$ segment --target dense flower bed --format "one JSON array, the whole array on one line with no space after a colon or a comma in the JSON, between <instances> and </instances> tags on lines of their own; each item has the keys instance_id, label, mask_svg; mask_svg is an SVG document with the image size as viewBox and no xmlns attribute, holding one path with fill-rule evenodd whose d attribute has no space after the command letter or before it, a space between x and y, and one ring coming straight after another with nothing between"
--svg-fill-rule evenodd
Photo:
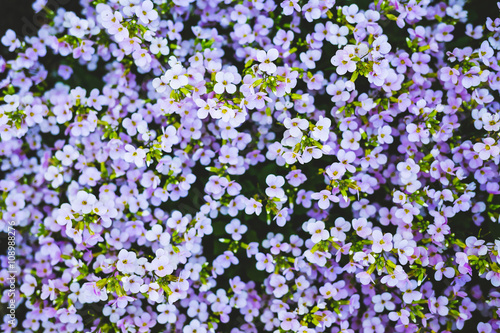
<instances>
[{"instance_id":1,"label":"dense flower bed","mask_svg":"<svg viewBox=\"0 0 500 333\"><path fill-rule=\"evenodd\" d=\"M32 36L20 36L10 29L1 38L5 53L0 59L0 81L1 228L10 251L2 253L2 332L376 332L500 331L499 131L500 127L500 19L497 11L478 25L470 24L464 1L396 0L355 1L193 0L80 0L81 11L72 12L52 1L36 0L32 7L46 18ZM11 289L11 271L18 271Z\"/></svg>"}]
</instances>

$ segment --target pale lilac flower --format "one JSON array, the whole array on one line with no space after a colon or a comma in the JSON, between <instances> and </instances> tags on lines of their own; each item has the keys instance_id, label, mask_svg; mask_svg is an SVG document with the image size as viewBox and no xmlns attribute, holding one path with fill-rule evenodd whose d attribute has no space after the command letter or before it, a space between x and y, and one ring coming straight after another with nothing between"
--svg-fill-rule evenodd
<instances>
[{"instance_id":1,"label":"pale lilac flower","mask_svg":"<svg viewBox=\"0 0 500 333\"><path fill-rule=\"evenodd\" d=\"M76 196L72 202L71 207L74 211L84 213L82 214L87 214L91 212L94 204L97 202L96 198L93 194L83 191L78 191L77 195Z\"/></svg>"},{"instance_id":2,"label":"pale lilac flower","mask_svg":"<svg viewBox=\"0 0 500 333\"><path fill-rule=\"evenodd\" d=\"M326 27L328 28L328 32L327 39L331 44L340 46L341 47L347 44L347 39L346 37L349 33L349 29L345 26L340 26L336 24L329 21L328 23L327 21Z\"/></svg>"},{"instance_id":3,"label":"pale lilac flower","mask_svg":"<svg viewBox=\"0 0 500 333\"><path fill-rule=\"evenodd\" d=\"M285 196L285 192L284 191L281 187L285 184L285 179L281 176L276 176L271 174L266 177L266 183L268 186L265 191L267 196L281 199Z\"/></svg>"},{"instance_id":4,"label":"pale lilac flower","mask_svg":"<svg viewBox=\"0 0 500 333\"><path fill-rule=\"evenodd\" d=\"M435 297L430 297L428 303L430 312L434 314L438 314L442 316L446 316L449 312L447 305L449 302L448 298L444 296L440 296L436 299Z\"/></svg>"},{"instance_id":5,"label":"pale lilac flower","mask_svg":"<svg viewBox=\"0 0 500 333\"><path fill-rule=\"evenodd\" d=\"M354 24L362 22L366 19L365 18L363 14L359 12L359 7L355 4L351 4L350 6L346 6L342 7L342 12L346 17L346 19L349 23Z\"/></svg>"},{"instance_id":6,"label":"pale lilac flower","mask_svg":"<svg viewBox=\"0 0 500 333\"><path fill-rule=\"evenodd\" d=\"M344 242L346 238L346 232L350 230L351 228L351 224L343 218L341 217L340 217L335 220L335 226L331 228L331 237L338 240L342 242Z\"/></svg>"},{"instance_id":7,"label":"pale lilac flower","mask_svg":"<svg viewBox=\"0 0 500 333\"><path fill-rule=\"evenodd\" d=\"M235 165L238 163L238 148L236 147L232 147L225 145L223 146L222 146L219 152L219 161L224 164L228 164Z\"/></svg>"},{"instance_id":8,"label":"pale lilac flower","mask_svg":"<svg viewBox=\"0 0 500 333\"><path fill-rule=\"evenodd\" d=\"M386 309L390 311L394 310L395 306L394 302L390 301L392 300L392 296L389 292L385 292L380 295L375 295L372 297L372 301L374 305L374 310L378 313L382 312Z\"/></svg>"},{"instance_id":9,"label":"pale lilac flower","mask_svg":"<svg viewBox=\"0 0 500 333\"><path fill-rule=\"evenodd\" d=\"M170 49L168 46L168 40L165 38L153 38L150 45L149 49L152 54L157 54L159 53L163 55L168 55L170 51Z\"/></svg>"},{"instance_id":10,"label":"pale lilac flower","mask_svg":"<svg viewBox=\"0 0 500 333\"><path fill-rule=\"evenodd\" d=\"M434 277L436 281L438 281L442 280L443 275L446 277L451 279L452 278L455 276L455 270L451 267L447 267L443 266L446 264L444 262L440 262L436 264L434 268L436 271Z\"/></svg>"},{"instance_id":11,"label":"pale lilac flower","mask_svg":"<svg viewBox=\"0 0 500 333\"><path fill-rule=\"evenodd\" d=\"M367 285L374 282L371 276L368 272L364 272L364 271L356 274L356 279L357 277L362 285Z\"/></svg>"},{"instance_id":12,"label":"pale lilac flower","mask_svg":"<svg viewBox=\"0 0 500 333\"><path fill-rule=\"evenodd\" d=\"M411 312L405 309L401 309L400 311L396 311L390 312L388 316L390 320L395 321L396 321L400 320L403 325L408 325L409 323L410 313Z\"/></svg>"},{"instance_id":13,"label":"pale lilac flower","mask_svg":"<svg viewBox=\"0 0 500 333\"><path fill-rule=\"evenodd\" d=\"M143 167L145 164L146 153L144 149L140 148L136 149L133 145L128 144L124 147L126 151L123 158L126 162L133 163L138 167Z\"/></svg>"},{"instance_id":14,"label":"pale lilac flower","mask_svg":"<svg viewBox=\"0 0 500 333\"><path fill-rule=\"evenodd\" d=\"M236 91L236 87L233 83L234 81L234 77L233 73L229 72L218 72L215 77L215 78L217 82L214 87L214 91L218 94L222 94L225 91L230 94L232 94Z\"/></svg>"},{"instance_id":15,"label":"pale lilac flower","mask_svg":"<svg viewBox=\"0 0 500 333\"><path fill-rule=\"evenodd\" d=\"M273 43L276 45L280 45L284 50L288 50L294 38L294 34L293 31L280 29L276 34L276 35L273 39Z\"/></svg>"},{"instance_id":16,"label":"pale lilac flower","mask_svg":"<svg viewBox=\"0 0 500 333\"><path fill-rule=\"evenodd\" d=\"M330 133L331 120L328 118L321 116L320 115L319 119L311 132L311 135L314 139L322 141L327 141Z\"/></svg>"},{"instance_id":17,"label":"pale lilac flower","mask_svg":"<svg viewBox=\"0 0 500 333\"><path fill-rule=\"evenodd\" d=\"M274 61L278 58L279 54L278 50L274 48L269 49L266 53L266 51L262 50L257 51L256 58L257 56L257 61L259 61L260 62L259 67L260 70L267 73L268 74L272 74L276 71L277 67L276 66L273 62Z\"/></svg>"},{"instance_id":18,"label":"pale lilac flower","mask_svg":"<svg viewBox=\"0 0 500 333\"><path fill-rule=\"evenodd\" d=\"M419 172L420 168L418 164L417 165L413 159L408 158L405 162L399 162L397 166L397 170L400 172L401 178L410 178L414 175Z\"/></svg>"},{"instance_id":19,"label":"pale lilac flower","mask_svg":"<svg viewBox=\"0 0 500 333\"><path fill-rule=\"evenodd\" d=\"M251 198L247 200L245 208L245 213L249 215L254 213L259 216L262 211L262 203L255 200L256 199Z\"/></svg>"},{"instance_id":20,"label":"pale lilac flower","mask_svg":"<svg viewBox=\"0 0 500 333\"><path fill-rule=\"evenodd\" d=\"M289 119L291 118L285 118L284 123L285 127L290 131L290 135L294 137L301 137L302 135L302 131L306 130L309 126L309 122L305 119L297 118Z\"/></svg>"},{"instance_id":21,"label":"pale lilac flower","mask_svg":"<svg viewBox=\"0 0 500 333\"><path fill-rule=\"evenodd\" d=\"M326 175L327 175L333 180L341 179L345 173L347 171L346 170L345 166L341 163L335 162L327 167L325 170Z\"/></svg>"},{"instance_id":22,"label":"pale lilac flower","mask_svg":"<svg viewBox=\"0 0 500 333\"><path fill-rule=\"evenodd\" d=\"M389 274L382 277L381 281L383 284L387 284L388 286L393 287L397 285L402 281L404 281L408 279L408 277L403 268L401 265L397 265L394 269L392 273Z\"/></svg>"},{"instance_id":23,"label":"pale lilac flower","mask_svg":"<svg viewBox=\"0 0 500 333\"><path fill-rule=\"evenodd\" d=\"M331 190L322 190L319 192L311 194L311 198L315 200L319 200L318 205L321 209L325 210L329 208L332 202L339 202L339 198L333 194Z\"/></svg>"},{"instance_id":24,"label":"pale lilac flower","mask_svg":"<svg viewBox=\"0 0 500 333\"><path fill-rule=\"evenodd\" d=\"M35 292L35 289L38 285L36 278L31 275L32 274L26 274L23 279L23 283L20 288L20 291L25 295L29 297L30 296Z\"/></svg>"},{"instance_id":25,"label":"pale lilac flower","mask_svg":"<svg viewBox=\"0 0 500 333\"><path fill-rule=\"evenodd\" d=\"M286 0L281 2L281 6L283 9L283 14L286 15L291 15L295 12L293 11L300 12L301 12L301 8L298 3L298 0Z\"/></svg>"},{"instance_id":26,"label":"pale lilac flower","mask_svg":"<svg viewBox=\"0 0 500 333\"><path fill-rule=\"evenodd\" d=\"M331 62L333 66L337 67L336 70L337 74L342 75L346 74L348 71L353 73L356 69L356 62L352 59L355 55L354 48L349 49L347 45L344 50L338 50L335 55L331 58Z\"/></svg>"},{"instance_id":27,"label":"pale lilac flower","mask_svg":"<svg viewBox=\"0 0 500 333\"><path fill-rule=\"evenodd\" d=\"M295 187L297 187L299 186L307 180L307 178L302 172L300 169L296 169L289 172L285 177L289 184Z\"/></svg>"},{"instance_id":28,"label":"pale lilac flower","mask_svg":"<svg viewBox=\"0 0 500 333\"><path fill-rule=\"evenodd\" d=\"M479 322L477 326L478 333L490 333L492 332L492 328L490 324L488 323Z\"/></svg>"},{"instance_id":29,"label":"pale lilac flower","mask_svg":"<svg viewBox=\"0 0 500 333\"><path fill-rule=\"evenodd\" d=\"M478 75L480 71L480 67L474 66L463 75L462 80L461 82L464 88L468 88L477 86L480 84L481 80L479 75Z\"/></svg>"},{"instance_id":30,"label":"pale lilac flower","mask_svg":"<svg viewBox=\"0 0 500 333\"><path fill-rule=\"evenodd\" d=\"M454 25L448 25L444 23L441 23L437 25L436 29L436 33L435 37L438 42L449 42L453 40L453 36L451 33L454 29Z\"/></svg>"},{"instance_id":31,"label":"pale lilac flower","mask_svg":"<svg viewBox=\"0 0 500 333\"><path fill-rule=\"evenodd\" d=\"M346 151L342 149L340 149L337 154L337 159L338 157L339 162L343 164L347 171L353 173L357 170L356 169L351 163L353 163L354 162L356 158L356 154L354 152L350 151Z\"/></svg>"},{"instance_id":32,"label":"pale lilac flower","mask_svg":"<svg viewBox=\"0 0 500 333\"><path fill-rule=\"evenodd\" d=\"M330 233L325 229L325 223L322 221L318 221L314 222L309 222L307 225L307 230L312 236L311 235L311 240L315 243L317 243L330 237Z\"/></svg>"},{"instance_id":33,"label":"pale lilac flower","mask_svg":"<svg viewBox=\"0 0 500 333\"><path fill-rule=\"evenodd\" d=\"M392 241L392 234L388 233L382 234L381 230L374 230L372 233L373 240L372 251L376 253L380 253L384 251L388 252L392 250L393 246Z\"/></svg>"},{"instance_id":34,"label":"pale lilac flower","mask_svg":"<svg viewBox=\"0 0 500 333\"><path fill-rule=\"evenodd\" d=\"M466 29L465 33L466 35L475 39L479 39L482 37L483 33L483 27L479 25L475 27L470 23L466 25Z\"/></svg>"},{"instance_id":35,"label":"pale lilac flower","mask_svg":"<svg viewBox=\"0 0 500 333\"><path fill-rule=\"evenodd\" d=\"M167 72L162 76L161 81L166 83L169 84L172 89L178 89L187 85L188 83L188 76L186 75L186 71L184 67L183 66L179 64L175 64L171 69L167 70Z\"/></svg>"},{"instance_id":36,"label":"pale lilac flower","mask_svg":"<svg viewBox=\"0 0 500 333\"><path fill-rule=\"evenodd\" d=\"M353 219L352 224L353 229L356 231L357 235L363 238L367 238L372 232L371 226L370 225L366 219L367 218L359 218L357 219Z\"/></svg>"},{"instance_id":37,"label":"pale lilac flower","mask_svg":"<svg viewBox=\"0 0 500 333\"><path fill-rule=\"evenodd\" d=\"M466 246L467 244L466 251L467 255L472 255L481 256L486 255L488 250L485 244L484 245L485 241L483 240L477 239L476 237L472 236L471 236L466 239Z\"/></svg>"},{"instance_id":38,"label":"pale lilac flower","mask_svg":"<svg viewBox=\"0 0 500 333\"><path fill-rule=\"evenodd\" d=\"M258 252L255 256L256 261L257 259L256 268L259 270L266 270L266 272L270 273L274 271L274 267L275 267L273 258L270 253L265 254Z\"/></svg>"},{"instance_id":39,"label":"pale lilac flower","mask_svg":"<svg viewBox=\"0 0 500 333\"><path fill-rule=\"evenodd\" d=\"M286 285L286 280L282 275L274 274L270 276L270 284L273 288L274 286L273 292L274 296L278 298L282 297L287 293L289 289L287 283Z\"/></svg>"},{"instance_id":40,"label":"pale lilac flower","mask_svg":"<svg viewBox=\"0 0 500 333\"><path fill-rule=\"evenodd\" d=\"M402 208L397 208L395 215L397 218L401 219L406 223L410 223L413 221L413 217L419 214L419 209L415 207L411 204L407 203L402 206Z\"/></svg>"},{"instance_id":41,"label":"pale lilac flower","mask_svg":"<svg viewBox=\"0 0 500 333\"><path fill-rule=\"evenodd\" d=\"M478 53L480 59L486 66L490 66L490 58L494 55L494 51L493 50L490 46L488 42L489 41L483 41L479 50Z\"/></svg>"},{"instance_id":42,"label":"pale lilac flower","mask_svg":"<svg viewBox=\"0 0 500 333\"><path fill-rule=\"evenodd\" d=\"M430 133L428 129L423 126L425 125L420 124L418 125L411 123L406 126L406 129L409 135L408 136L408 140L412 142L421 142L425 144L429 142L429 137Z\"/></svg>"},{"instance_id":43,"label":"pale lilac flower","mask_svg":"<svg viewBox=\"0 0 500 333\"><path fill-rule=\"evenodd\" d=\"M242 236L240 236L246 232L248 228L244 225L241 224L240 220L236 219L232 219L230 223L225 226L225 231L229 234L231 235L232 239L237 241L241 240Z\"/></svg>"},{"instance_id":44,"label":"pale lilac flower","mask_svg":"<svg viewBox=\"0 0 500 333\"><path fill-rule=\"evenodd\" d=\"M1 42L4 46L9 47L9 52L13 52L15 49L20 47L21 46L21 42L20 41L17 37L15 32L11 29L7 29L4 36L2 37Z\"/></svg>"},{"instance_id":45,"label":"pale lilac flower","mask_svg":"<svg viewBox=\"0 0 500 333\"><path fill-rule=\"evenodd\" d=\"M136 6L135 13L139 19L140 22L145 25L149 24L152 21L156 20L158 17L158 13L157 11L152 8L154 8L154 4L149 0L145 0L139 5L141 6Z\"/></svg>"},{"instance_id":46,"label":"pale lilac flower","mask_svg":"<svg viewBox=\"0 0 500 333\"><path fill-rule=\"evenodd\" d=\"M118 256L117 269L125 273L131 273L135 272L136 267L136 254L133 252L128 252L127 250L123 249L119 252Z\"/></svg>"},{"instance_id":47,"label":"pale lilac flower","mask_svg":"<svg viewBox=\"0 0 500 333\"><path fill-rule=\"evenodd\" d=\"M394 140L392 136L392 127L387 125L378 128L378 139L379 143L383 144L385 143L389 144L393 143Z\"/></svg>"},{"instance_id":48,"label":"pale lilac flower","mask_svg":"<svg viewBox=\"0 0 500 333\"><path fill-rule=\"evenodd\" d=\"M343 149L356 151L354 150L356 150L360 147L359 142L361 139L361 134L357 131L354 132L350 131L345 131L342 136L343 138L341 142L341 146Z\"/></svg>"},{"instance_id":49,"label":"pale lilac flower","mask_svg":"<svg viewBox=\"0 0 500 333\"><path fill-rule=\"evenodd\" d=\"M500 148L499 146L493 138L487 137L489 138L484 138L482 142L475 143L473 147L475 152L479 153L479 157L483 160L487 160L491 157L495 157L499 155L500 153Z\"/></svg>"},{"instance_id":50,"label":"pale lilac flower","mask_svg":"<svg viewBox=\"0 0 500 333\"><path fill-rule=\"evenodd\" d=\"M312 69L316 68L316 61L320 60L321 56L321 52L318 50L310 50L300 54L300 59L308 69Z\"/></svg>"}]
</instances>

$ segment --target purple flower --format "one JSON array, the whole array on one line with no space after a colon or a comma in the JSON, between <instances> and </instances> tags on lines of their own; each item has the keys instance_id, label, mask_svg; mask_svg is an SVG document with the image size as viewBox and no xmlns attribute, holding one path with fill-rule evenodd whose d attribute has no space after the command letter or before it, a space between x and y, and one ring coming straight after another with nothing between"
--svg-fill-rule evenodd
<instances>
[{"instance_id":1,"label":"purple flower","mask_svg":"<svg viewBox=\"0 0 500 333\"><path fill-rule=\"evenodd\" d=\"M314 192L311 196L312 199L319 200L318 205L320 208L325 210L329 208L332 202L339 202L340 199L331 192L333 191L326 190L322 190L322 191L315 193Z\"/></svg>"},{"instance_id":2,"label":"purple flower","mask_svg":"<svg viewBox=\"0 0 500 333\"><path fill-rule=\"evenodd\" d=\"M278 298L282 297L287 293L289 289L287 283L286 285L286 280L283 276L276 274L272 274L274 275L271 275L269 284L273 287L274 287L273 292L274 296Z\"/></svg>"},{"instance_id":3,"label":"purple flower","mask_svg":"<svg viewBox=\"0 0 500 333\"><path fill-rule=\"evenodd\" d=\"M449 42L453 40L453 36L451 33L454 29L454 25L448 25L444 23L440 23L437 27L435 37L438 42Z\"/></svg>"},{"instance_id":4,"label":"purple flower","mask_svg":"<svg viewBox=\"0 0 500 333\"><path fill-rule=\"evenodd\" d=\"M479 75L478 75L480 71L480 67L474 66L469 70L465 73L464 73L462 77L461 82L464 88L468 88L477 86L480 84L481 80Z\"/></svg>"},{"instance_id":5,"label":"purple flower","mask_svg":"<svg viewBox=\"0 0 500 333\"><path fill-rule=\"evenodd\" d=\"M127 252L127 250L123 249L119 252L118 256L117 269L125 273L131 273L135 272L136 268L135 266L136 264L136 254L133 252Z\"/></svg>"},{"instance_id":6,"label":"purple flower","mask_svg":"<svg viewBox=\"0 0 500 333\"><path fill-rule=\"evenodd\" d=\"M295 119L286 118L283 123L288 130L290 131L290 135L294 137L301 137L302 135L302 131L307 129L309 127L309 123L306 119L294 118Z\"/></svg>"},{"instance_id":7,"label":"purple flower","mask_svg":"<svg viewBox=\"0 0 500 333\"><path fill-rule=\"evenodd\" d=\"M393 296L389 293L385 292L380 295L376 295L372 297L372 301L374 305L374 310L377 312L382 312L386 309L390 311L391 311L395 309L395 304L391 301L392 297Z\"/></svg>"},{"instance_id":8,"label":"purple flower","mask_svg":"<svg viewBox=\"0 0 500 333\"><path fill-rule=\"evenodd\" d=\"M443 275L448 278L453 278L455 275L455 270L451 267L444 267L444 262L440 262L434 267L436 271L434 277L436 281L440 281L441 280Z\"/></svg>"},{"instance_id":9,"label":"purple flower","mask_svg":"<svg viewBox=\"0 0 500 333\"><path fill-rule=\"evenodd\" d=\"M116 330L146 332L165 324L165 330L180 332L230 331L234 333L286 330L308 333L318 330L336 332L381 331L390 326L396 331L416 331L419 325L438 332L452 320L454 329L463 329L474 314L480 331L497 331L498 323L487 316L500 304L500 273L495 272L500 244L487 239L493 230L487 219L498 220L494 210L498 184L500 105L495 99L500 87L497 52L500 48L500 18L490 18L471 26L463 2L390 1L391 11L385 18L379 4L339 4L334 1L263 1L231 2L176 0L167 8L158 1L121 0L103 3L84 1L78 13L57 9L44 24L22 38L9 28L0 39L9 55L0 58L2 98L0 109L2 217L0 228L10 233L9 245L15 240L18 264L11 264L12 249L1 259L0 282L9 285L9 270L18 270L17 283L27 298L3 292L2 302L25 302L26 316L21 323L25 330L81 331L88 303L103 303L102 314ZM461 227L480 226L485 233L460 239L456 221L465 216L472 217L459 223ZM456 24L465 26L464 46L453 43ZM11 332L15 323L5 315L1 329ZM475 274L492 284L492 291L479 286ZM44 1L35 1L33 8L41 12ZM88 73L74 77L75 66ZM253 264L260 273L243 272ZM329 307L339 301L338 315ZM410 36L406 41L394 37L401 33ZM93 87L94 78L101 82L102 89ZM100 330L98 320L88 330Z\"/></svg>"},{"instance_id":10,"label":"purple flower","mask_svg":"<svg viewBox=\"0 0 500 333\"><path fill-rule=\"evenodd\" d=\"M277 32L275 37L273 39L273 43L280 46L285 50L289 49L292 41L293 41L294 37L294 35L293 31L289 30L287 31L282 29Z\"/></svg>"},{"instance_id":11,"label":"purple flower","mask_svg":"<svg viewBox=\"0 0 500 333\"><path fill-rule=\"evenodd\" d=\"M448 298L444 296L439 296L438 298L434 297L430 297L428 303L430 312L434 314L438 314L442 316L446 316L448 314L449 310L447 306L449 302Z\"/></svg>"},{"instance_id":12,"label":"purple flower","mask_svg":"<svg viewBox=\"0 0 500 333\"><path fill-rule=\"evenodd\" d=\"M393 321L397 321L400 320L403 325L408 325L409 323L410 312L409 311L405 309L401 309L400 311L394 311L389 313L389 319Z\"/></svg>"},{"instance_id":13,"label":"purple flower","mask_svg":"<svg viewBox=\"0 0 500 333\"><path fill-rule=\"evenodd\" d=\"M356 69L356 63L352 59L355 55L354 48L347 45L344 50L338 50L335 55L331 58L331 62L333 66L337 67L336 70L337 74L342 75L346 74L348 71L353 73Z\"/></svg>"},{"instance_id":14,"label":"purple flower","mask_svg":"<svg viewBox=\"0 0 500 333\"><path fill-rule=\"evenodd\" d=\"M271 48L271 49L267 51L259 50L256 55L257 59L260 63L259 68L262 71L267 73L268 74L272 74L276 71L277 67L276 66L273 62L274 61L278 58L279 54L278 50L274 48Z\"/></svg>"},{"instance_id":15,"label":"purple flower","mask_svg":"<svg viewBox=\"0 0 500 333\"><path fill-rule=\"evenodd\" d=\"M133 163L138 167L143 167L145 164L146 153L144 149L141 148L137 148L137 149L133 146L129 144L128 143L125 147L126 152L123 157L126 162Z\"/></svg>"},{"instance_id":16,"label":"purple flower","mask_svg":"<svg viewBox=\"0 0 500 333\"><path fill-rule=\"evenodd\" d=\"M428 64L431 60L430 55L422 53L413 53L412 57L411 58L413 64L412 67L415 72L422 74L427 74L430 70L430 66L429 68Z\"/></svg>"},{"instance_id":17,"label":"purple flower","mask_svg":"<svg viewBox=\"0 0 500 333\"><path fill-rule=\"evenodd\" d=\"M358 219L353 219L352 224L353 229L356 231L357 235L363 238L367 238L371 233L371 227L366 218L360 218Z\"/></svg>"},{"instance_id":18,"label":"purple flower","mask_svg":"<svg viewBox=\"0 0 500 333\"><path fill-rule=\"evenodd\" d=\"M495 157L499 155L500 153L500 148L496 142L493 138L488 137L488 138L483 139L483 142L476 143L473 147L475 152L477 152L482 160L487 160L491 157Z\"/></svg>"},{"instance_id":19,"label":"purple flower","mask_svg":"<svg viewBox=\"0 0 500 333\"><path fill-rule=\"evenodd\" d=\"M15 49L20 47L21 45L21 41L17 38L16 34L12 29L8 29L5 33L6 34L2 37L1 42L4 46L9 47L9 52L13 52Z\"/></svg>"},{"instance_id":20,"label":"purple flower","mask_svg":"<svg viewBox=\"0 0 500 333\"><path fill-rule=\"evenodd\" d=\"M245 233L248 229L245 225L241 225L241 222L237 219L233 219L230 224L227 224L225 228L226 232L231 235L232 239L237 241L241 239L241 234Z\"/></svg>"},{"instance_id":21,"label":"purple flower","mask_svg":"<svg viewBox=\"0 0 500 333\"><path fill-rule=\"evenodd\" d=\"M96 198L93 194L85 192L86 191L79 191L74 199L74 200L71 205L71 207L74 211L78 212L82 212L83 214L87 214L91 212L94 204L97 202Z\"/></svg>"},{"instance_id":22,"label":"purple flower","mask_svg":"<svg viewBox=\"0 0 500 333\"><path fill-rule=\"evenodd\" d=\"M266 183L268 186L265 191L268 196L272 198L276 198L280 199L284 197L285 196L285 192L284 191L281 187L285 184L285 180L282 176L268 175L266 178Z\"/></svg>"},{"instance_id":23,"label":"purple flower","mask_svg":"<svg viewBox=\"0 0 500 333\"><path fill-rule=\"evenodd\" d=\"M217 82L214 87L214 91L219 94L221 94L225 91L230 94L234 93L236 90L236 86L232 83L236 81L235 80L234 75L230 72L218 72L215 77L215 78Z\"/></svg>"},{"instance_id":24,"label":"purple flower","mask_svg":"<svg viewBox=\"0 0 500 333\"><path fill-rule=\"evenodd\" d=\"M492 328L490 324L489 323L485 323L481 322L479 324L478 322L477 328L478 332L483 333L490 333L492 332Z\"/></svg>"},{"instance_id":25,"label":"purple flower","mask_svg":"<svg viewBox=\"0 0 500 333\"><path fill-rule=\"evenodd\" d=\"M325 223L322 221L318 221L312 222L312 221L307 223L307 231L312 235L310 239L314 242L312 243L317 243L330 237L330 233L325 229Z\"/></svg>"},{"instance_id":26,"label":"purple flower","mask_svg":"<svg viewBox=\"0 0 500 333\"><path fill-rule=\"evenodd\" d=\"M392 234L388 233L382 234L383 233L379 230L374 230L372 233L373 243L372 247L372 251L376 253L380 253L384 251L388 252L392 250L393 246L392 241Z\"/></svg>"},{"instance_id":27,"label":"purple flower","mask_svg":"<svg viewBox=\"0 0 500 333\"><path fill-rule=\"evenodd\" d=\"M136 6L135 13L142 24L146 25L155 20L158 18L158 13L153 8L153 4L150 0L146 0L142 2L140 6Z\"/></svg>"},{"instance_id":28,"label":"purple flower","mask_svg":"<svg viewBox=\"0 0 500 333\"><path fill-rule=\"evenodd\" d=\"M21 292L27 296L31 296L34 292L38 284L36 278L29 274L27 274L24 278L24 283L22 284L20 288Z\"/></svg>"},{"instance_id":29,"label":"purple flower","mask_svg":"<svg viewBox=\"0 0 500 333\"><path fill-rule=\"evenodd\" d=\"M430 136L429 130L422 125L423 124L416 125L412 123L411 123L406 126L406 129L409 135L408 136L408 140L412 142L417 142L428 143L429 141L429 134Z\"/></svg>"},{"instance_id":30,"label":"purple flower","mask_svg":"<svg viewBox=\"0 0 500 333\"><path fill-rule=\"evenodd\" d=\"M286 15L292 15L295 11L297 12L301 12L301 7L298 5L298 1L296 0L287 0L281 2L281 6L283 9L283 14Z\"/></svg>"},{"instance_id":31,"label":"purple flower","mask_svg":"<svg viewBox=\"0 0 500 333\"><path fill-rule=\"evenodd\" d=\"M354 150L356 150L360 147L359 142L361 139L361 135L359 132L345 131L342 136L343 138L341 142L341 146L343 149L356 151Z\"/></svg>"},{"instance_id":32,"label":"purple flower","mask_svg":"<svg viewBox=\"0 0 500 333\"><path fill-rule=\"evenodd\" d=\"M325 172L332 180L341 179L344 174L345 174L346 170L346 169L342 163L338 163L336 162L332 164L325 169Z\"/></svg>"},{"instance_id":33,"label":"purple flower","mask_svg":"<svg viewBox=\"0 0 500 333\"><path fill-rule=\"evenodd\" d=\"M136 316L134 319L134 323L138 328L139 326L139 332L146 332L156 325L156 318L152 317L149 313L145 312L140 316Z\"/></svg>"},{"instance_id":34,"label":"purple flower","mask_svg":"<svg viewBox=\"0 0 500 333\"><path fill-rule=\"evenodd\" d=\"M257 260L256 268L259 270L264 270L269 273L273 271L275 266L273 262L273 257L269 254L264 254L259 252L255 255L255 259Z\"/></svg>"}]
</instances>

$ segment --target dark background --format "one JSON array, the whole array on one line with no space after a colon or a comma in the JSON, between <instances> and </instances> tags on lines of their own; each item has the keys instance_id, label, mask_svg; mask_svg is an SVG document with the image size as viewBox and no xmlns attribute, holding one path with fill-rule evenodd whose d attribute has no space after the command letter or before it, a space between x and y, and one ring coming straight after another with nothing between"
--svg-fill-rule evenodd
<instances>
[{"instance_id":1,"label":"dark background","mask_svg":"<svg viewBox=\"0 0 500 333\"><path fill-rule=\"evenodd\" d=\"M0 24L0 34L4 34L7 29L11 29L15 31L18 36L34 35L39 26L45 22L44 13L42 12L35 14L32 5L34 1L30 0L0 0L1 15ZM48 0L48 7L53 10L56 8L62 7L68 10L79 12L82 7L80 5L78 0Z\"/></svg>"}]
</instances>

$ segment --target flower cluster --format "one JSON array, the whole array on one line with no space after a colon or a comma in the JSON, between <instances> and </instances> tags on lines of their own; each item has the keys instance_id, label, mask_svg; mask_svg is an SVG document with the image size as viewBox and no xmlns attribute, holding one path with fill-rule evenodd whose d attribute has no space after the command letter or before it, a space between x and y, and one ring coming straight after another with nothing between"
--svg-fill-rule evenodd
<instances>
[{"instance_id":1,"label":"flower cluster","mask_svg":"<svg viewBox=\"0 0 500 333\"><path fill-rule=\"evenodd\" d=\"M45 16L45 23L32 36L22 36L10 29L1 37L0 74L0 147L1 165L0 230L16 224L17 266L16 321L7 314L0 318L1 332L343 332L492 332L500 330L500 30L498 11L480 22L470 19L465 1L396 0L354 1L242 0L81 0L78 12L46 6L48 1L36 0L32 7ZM6 255L0 255L0 281L6 285L10 275ZM8 287L0 295L2 304L11 302Z\"/></svg>"}]
</instances>

